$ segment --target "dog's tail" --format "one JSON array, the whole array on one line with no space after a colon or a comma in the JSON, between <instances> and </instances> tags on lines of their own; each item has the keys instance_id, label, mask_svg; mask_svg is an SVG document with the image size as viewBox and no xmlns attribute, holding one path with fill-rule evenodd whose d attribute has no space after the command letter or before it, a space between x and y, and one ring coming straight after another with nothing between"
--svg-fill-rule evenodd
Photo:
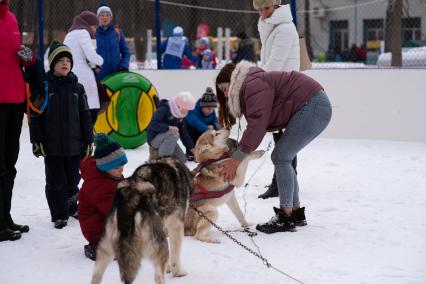
<instances>
[{"instance_id":1,"label":"dog's tail","mask_svg":"<svg viewBox=\"0 0 426 284\"><path fill-rule=\"evenodd\" d=\"M138 227L141 222L141 215L139 211L134 218L135 223L135 227L134 234L129 235L125 236L120 236L118 243L119 247L117 251L117 260L119 267L121 279L124 283L132 283L136 277L140 266L143 253L142 240L143 237Z\"/></svg>"}]
</instances>

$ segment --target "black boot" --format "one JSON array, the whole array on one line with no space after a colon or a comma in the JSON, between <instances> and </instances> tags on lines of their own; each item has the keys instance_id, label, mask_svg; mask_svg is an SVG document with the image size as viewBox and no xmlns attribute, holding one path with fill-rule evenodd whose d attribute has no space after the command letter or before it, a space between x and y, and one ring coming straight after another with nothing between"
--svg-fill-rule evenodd
<instances>
[{"instance_id":1,"label":"black boot","mask_svg":"<svg viewBox=\"0 0 426 284\"><path fill-rule=\"evenodd\" d=\"M276 177L275 173L274 173L272 181L270 185L266 187L269 188L262 194L257 197L259 198L266 199L276 197L278 197L278 188L277 184Z\"/></svg>"},{"instance_id":2,"label":"black boot","mask_svg":"<svg viewBox=\"0 0 426 284\"><path fill-rule=\"evenodd\" d=\"M69 199L69 214L70 216L76 218L74 219L78 219L78 202L77 204L78 196L78 192L71 197Z\"/></svg>"},{"instance_id":3,"label":"black boot","mask_svg":"<svg viewBox=\"0 0 426 284\"><path fill-rule=\"evenodd\" d=\"M67 226L67 220L57 220L55 221L54 222L54 227L57 229L61 229Z\"/></svg>"},{"instance_id":4,"label":"black boot","mask_svg":"<svg viewBox=\"0 0 426 284\"><path fill-rule=\"evenodd\" d=\"M307 225L306 219L304 211L305 211L305 207L301 207L296 210L293 210L292 215L294 219L295 225L296 226L303 226Z\"/></svg>"},{"instance_id":5,"label":"black boot","mask_svg":"<svg viewBox=\"0 0 426 284\"><path fill-rule=\"evenodd\" d=\"M192 152L190 151L186 151L186 156L187 160L191 162L195 160L195 158Z\"/></svg>"},{"instance_id":6,"label":"black boot","mask_svg":"<svg viewBox=\"0 0 426 284\"><path fill-rule=\"evenodd\" d=\"M262 224L258 224L256 227L257 230L265 233L270 234L278 232L284 232L288 231L290 232L294 232L296 231L294 221L292 216L288 216L284 214L284 213L281 209L274 207L275 216L270 219L271 220L266 223Z\"/></svg>"},{"instance_id":7,"label":"black boot","mask_svg":"<svg viewBox=\"0 0 426 284\"><path fill-rule=\"evenodd\" d=\"M1 230L0 231L0 242L5 241L13 241L17 240L21 238L21 234L19 231L15 231L8 228L6 228Z\"/></svg>"},{"instance_id":8,"label":"black boot","mask_svg":"<svg viewBox=\"0 0 426 284\"><path fill-rule=\"evenodd\" d=\"M89 245L85 245L84 248L85 256L90 259L94 261L96 261L96 254L97 246L92 244L87 244Z\"/></svg>"},{"instance_id":9,"label":"black boot","mask_svg":"<svg viewBox=\"0 0 426 284\"><path fill-rule=\"evenodd\" d=\"M24 225L16 224L12 222L13 223L9 224L8 228L12 230L13 231L19 231L20 233L29 232L29 227L28 225Z\"/></svg>"}]
</instances>

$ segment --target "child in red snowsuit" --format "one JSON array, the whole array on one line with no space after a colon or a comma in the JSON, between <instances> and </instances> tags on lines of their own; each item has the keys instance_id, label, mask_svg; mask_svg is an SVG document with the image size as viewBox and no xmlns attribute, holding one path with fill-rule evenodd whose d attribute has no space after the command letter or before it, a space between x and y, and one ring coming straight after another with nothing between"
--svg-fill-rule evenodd
<instances>
[{"instance_id":1,"label":"child in red snowsuit","mask_svg":"<svg viewBox=\"0 0 426 284\"><path fill-rule=\"evenodd\" d=\"M125 153L120 144L109 139L107 135L103 133L98 133L95 137L95 155L81 161L80 170L81 168L81 175L84 181L81 189L78 195L78 214L80 225L83 235L89 244L84 247L86 256L92 260L96 260L96 250L97 244L103 233L106 218L110 210L118 182L124 178L122 174L124 166L128 161Z\"/></svg>"}]
</instances>

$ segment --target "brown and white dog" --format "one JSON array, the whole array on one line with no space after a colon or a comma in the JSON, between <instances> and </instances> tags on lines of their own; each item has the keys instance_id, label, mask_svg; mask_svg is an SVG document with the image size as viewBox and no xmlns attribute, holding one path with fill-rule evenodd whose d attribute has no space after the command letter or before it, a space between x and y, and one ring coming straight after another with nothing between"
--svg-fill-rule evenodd
<instances>
[{"instance_id":1,"label":"brown and white dog","mask_svg":"<svg viewBox=\"0 0 426 284\"><path fill-rule=\"evenodd\" d=\"M227 143L230 132L224 129L219 131L211 130L206 132L201 135L197 141L195 148L195 155L196 161L201 164L194 170L196 174L194 182L194 191L191 198L191 202L195 207L206 215L211 221L215 222L218 217L218 212L217 207L226 203L241 224L244 228L249 226L241 210L235 195L233 188L242 186L245 179L245 175L249 161L255 159L261 158L265 151L254 151L243 160L239 165L236 172L236 176L232 181L228 182L222 177L222 171L221 162L225 156L229 156ZM208 221L200 217L192 208L188 208L185 220L185 236L192 236L201 241L213 243L220 243L218 239L208 235L208 232L211 226Z\"/></svg>"}]
</instances>

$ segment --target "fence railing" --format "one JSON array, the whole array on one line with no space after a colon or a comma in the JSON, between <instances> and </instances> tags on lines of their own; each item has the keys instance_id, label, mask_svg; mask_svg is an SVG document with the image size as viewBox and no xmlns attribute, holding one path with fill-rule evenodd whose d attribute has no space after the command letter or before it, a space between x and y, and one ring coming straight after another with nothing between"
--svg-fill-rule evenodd
<instances>
[{"instance_id":1,"label":"fence railing","mask_svg":"<svg viewBox=\"0 0 426 284\"><path fill-rule=\"evenodd\" d=\"M392 65L410 68L426 68L426 0L299 0L287 1L283 0L283 4L291 3L297 18L297 28L300 35L304 36L315 68L386 68ZM236 54L240 40L235 36L242 32L254 41L257 55L261 47L257 27L259 17L258 12L253 9L253 0L223 0L217 1L199 0L109 0L108 4L113 11L114 21L124 32L132 55L131 59L133 68L156 68L158 43L156 39L157 31L162 40L170 36L174 27L178 25L182 27L193 52L199 51L202 37L207 37L210 47L220 62L230 61ZM10 9L16 16L20 25L23 42L35 50L40 50L39 41L42 30L43 48L46 48L53 39L63 40L75 16L84 10L96 11L101 1L95 0L76 1L62 0L10 0ZM156 1L159 5L161 23L156 22ZM43 12L44 21L39 21L38 8ZM184 68L192 65L187 62ZM37 7L40 2L42 7Z\"/></svg>"}]
</instances>

